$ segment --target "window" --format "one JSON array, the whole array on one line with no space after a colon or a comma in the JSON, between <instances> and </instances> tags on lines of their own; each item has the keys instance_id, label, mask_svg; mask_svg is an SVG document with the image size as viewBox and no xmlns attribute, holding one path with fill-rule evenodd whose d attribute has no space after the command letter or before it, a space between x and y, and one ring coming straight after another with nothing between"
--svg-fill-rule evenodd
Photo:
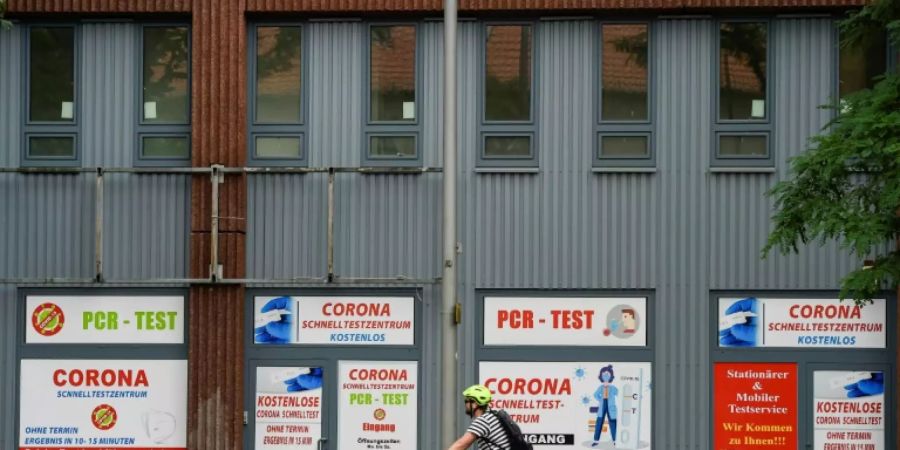
<instances>
[{"instance_id":1,"label":"window","mask_svg":"<svg viewBox=\"0 0 900 450\"><path fill-rule=\"evenodd\" d=\"M534 105L534 77L533 24L487 24L484 29L484 65L482 85L483 93L481 133L482 138L479 165L486 167L537 167L538 161L534 143L535 136Z\"/></svg>"},{"instance_id":2,"label":"window","mask_svg":"<svg viewBox=\"0 0 900 450\"><path fill-rule=\"evenodd\" d=\"M140 70L139 118L137 128L137 146L136 165L147 166L169 166L190 165L190 39L188 26L147 25L142 27L140 42L141 55Z\"/></svg>"},{"instance_id":3,"label":"window","mask_svg":"<svg viewBox=\"0 0 900 450\"><path fill-rule=\"evenodd\" d=\"M412 24L371 24L368 29L367 62L367 97L365 136L362 161L369 166L413 166L421 164L418 138L420 127L417 88L417 27Z\"/></svg>"},{"instance_id":4,"label":"window","mask_svg":"<svg viewBox=\"0 0 900 450\"><path fill-rule=\"evenodd\" d=\"M301 26L296 24L290 25L260 24L253 28L251 35L250 88L251 107L249 116L250 128L248 147L250 164L259 165L305 165L307 160L307 150L305 146L305 123L303 82L304 78L302 59L303 55Z\"/></svg>"},{"instance_id":5,"label":"window","mask_svg":"<svg viewBox=\"0 0 900 450\"><path fill-rule=\"evenodd\" d=\"M76 29L72 26L34 26L27 27L26 91L28 96L25 106L24 148L22 162L23 166L77 166L79 162L78 142L77 63Z\"/></svg>"},{"instance_id":6,"label":"window","mask_svg":"<svg viewBox=\"0 0 900 450\"><path fill-rule=\"evenodd\" d=\"M838 92L840 99L864 89L871 89L875 84L875 77L885 74L888 68L888 52L886 35L882 34L869 42L853 47L840 47L839 54Z\"/></svg>"},{"instance_id":7,"label":"window","mask_svg":"<svg viewBox=\"0 0 900 450\"><path fill-rule=\"evenodd\" d=\"M718 23L719 38L716 65L716 121L714 125L714 135L712 164L716 166L759 167L771 166L773 162L769 140L773 122L768 85L769 63L769 27L766 21L727 21Z\"/></svg>"},{"instance_id":8,"label":"window","mask_svg":"<svg viewBox=\"0 0 900 450\"><path fill-rule=\"evenodd\" d=\"M594 167L654 167L651 113L649 27L647 23L602 23L600 27L599 71L599 119L597 129L597 138L593 159Z\"/></svg>"}]
</instances>

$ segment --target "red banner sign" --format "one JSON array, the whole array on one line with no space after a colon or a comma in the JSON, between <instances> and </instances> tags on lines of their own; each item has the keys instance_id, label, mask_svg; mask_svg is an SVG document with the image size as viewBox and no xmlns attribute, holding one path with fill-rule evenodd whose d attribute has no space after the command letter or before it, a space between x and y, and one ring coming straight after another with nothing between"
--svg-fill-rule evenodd
<instances>
[{"instance_id":1,"label":"red banner sign","mask_svg":"<svg viewBox=\"0 0 900 450\"><path fill-rule=\"evenodd\" d=\"M793 363L716 363L714 369L714 404L715 450L797 450L797 388L797 365Z\"/></svg>"}]
</instances>

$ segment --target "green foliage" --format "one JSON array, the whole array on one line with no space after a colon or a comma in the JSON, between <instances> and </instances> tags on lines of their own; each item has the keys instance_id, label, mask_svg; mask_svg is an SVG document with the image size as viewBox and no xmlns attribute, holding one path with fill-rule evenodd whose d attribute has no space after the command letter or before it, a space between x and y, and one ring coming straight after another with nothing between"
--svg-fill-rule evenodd
<instances>
[{"instance_id":1,"label":"green foliage","mask_svg":"<svg viewBox=\"0 0 900 450\"><path fill-rule=\"evenodd\" d=\"M762 252L765 258L774 248L785 254L798 252L800 245L816 241L821 245L828 240L836 240L860 259L869 258L875 262L871 267L858 269L846 275L841 284L841 299L851 298L858 304L866 304L879 295L886 284L894 289L900 281L900 251L895 243L900 235L900 74L884 74L873 88L858 92L842 99L841 106L825 106L836 111L836 116L819 135L812 138L809 150L791 161L792 178L777 184L768 194L775 199L777 210L773 217L774 227ZM893 0L880 0L853 14L840 25L842 45L860 46L887 30L894 44L900 44L900 3Z\"/></svg>"},{"instance_id":2,"label":"green foliage","mask_svg":"<svg viewBox=\"0 0 900 450\"><path fill-rule=\"evenodd\" d=\"M3 19L5 15L6 9L6 0L0 0L0 29L7 29L12 26L11 22Z\"/></svg>"}]
</instances>

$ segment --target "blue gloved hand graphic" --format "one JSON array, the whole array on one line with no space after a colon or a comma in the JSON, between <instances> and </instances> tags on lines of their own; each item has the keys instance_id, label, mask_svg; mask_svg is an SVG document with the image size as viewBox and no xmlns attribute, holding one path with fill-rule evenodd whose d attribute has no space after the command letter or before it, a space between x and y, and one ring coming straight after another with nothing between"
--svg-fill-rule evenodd
<instances>
[{"instance_id":1,"label":"blue gloved hand graphic","mask_svg":"<svg viewBox=\"0 0 900 450\"><path fill-rule=\"evenodd\" d=\"M299 375L295 377L284 381L288 392L298 392L317 389L321 387L323 382L322 378L323 372L321 368L315 367L310 369L308 373Z\"/></svg>"},{"instance_id":2,"label":"blue gloved hand graphic","mask_svg":"<svg viewBox=\"0 0 900 450\"><path fill-rule=\"evenodd\" d=\"M848 398L854 398L870 396L882 394L884 391L884 377L883 372L871 372L871 378L863 380L844 386Z\"/></svg>"},{"instance_id":3,"label":"blue gloved hand graphic","mask_svg":"<svg viewBox=\"0 0 900 450\"><path fill-rule=\"evenodd\" d=\"M757 328L758 318L754 316L746 316L744 323L737 323L719 331L720 344L723 346L748 347L756 346L757 336ZM751 297L734 302L725 312L725 317L737 313L749 313L755 315L758 311L758 299Z\"/></svg>"},{"instance_id":4,"label":"blue gloved hand graphic","mask_svg":"<svg viewBox=\"0 0 900 450\"><path fill-rule=\"evenodd\" d=\"M291 342L294 319L294 303L291 297L285 296L272 299L268 302L260 309L259 314L263 315L272 311L281 311L281 314L276 318L271 318L267 323L261 324L257 322L257 326L254 331L256 343L267 343L282 344Z\"/></svg>"}]
</instances>

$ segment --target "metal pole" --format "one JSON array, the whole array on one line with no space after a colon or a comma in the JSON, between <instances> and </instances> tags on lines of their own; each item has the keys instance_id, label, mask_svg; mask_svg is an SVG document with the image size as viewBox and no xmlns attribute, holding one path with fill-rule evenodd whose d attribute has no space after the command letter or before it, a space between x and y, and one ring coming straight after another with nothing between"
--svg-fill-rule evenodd
<instances>
[{"instance_id":1,"label":"metal pole","mask_svg":"<svg viewBox=\"0 0 900 450\"><path fill-rule=\"evenodd\" d=\"M441 401L441 443L445 449L450 446L456 438L458 410L457 373L458 368L456 327L457 323L456 278L456 151L456 58L457 4L456 0L445 0L444 7L444 94L443 129L444 135L443 162L443 254L444 258L443 273L441 320L442 338L442 362L441 366L443 377Z\"/></svg>"},{"instance_id":2,"label":"metal pole","mask_svg":"<svg viewBox=\"0 0 900 450\"><path fill-rule=\"evenodd\" d=\"M327 222L327 282L332 283L334 280L334 185L335 173L334 169L329 169L328 176L328 199Z\"/></svg>"},{"instance_id":3,"label":"metal pole","mask_svg":"<svg viewBox=\"0 0 900 450\"><path fill-rule=\"evenodd\" d=\"M224 168L220 165L213 165L211 175L211 219L210 262L209 277L212 282L216 282L220 276L218 268L218 249L219 215L219 185L222 181L221 169Z\"/></svg>"},{"instance_id":4,"label":"metal pole","mask_svg":"<svg viewBox=\"0 0 900 450\"><path fill-rule=\"evenodd\" d=\"M103 212L104 208L103 185L103 169L99 167L96 170L95 219L95 282L103 282Z\"/></svg>"}]
</instances>

